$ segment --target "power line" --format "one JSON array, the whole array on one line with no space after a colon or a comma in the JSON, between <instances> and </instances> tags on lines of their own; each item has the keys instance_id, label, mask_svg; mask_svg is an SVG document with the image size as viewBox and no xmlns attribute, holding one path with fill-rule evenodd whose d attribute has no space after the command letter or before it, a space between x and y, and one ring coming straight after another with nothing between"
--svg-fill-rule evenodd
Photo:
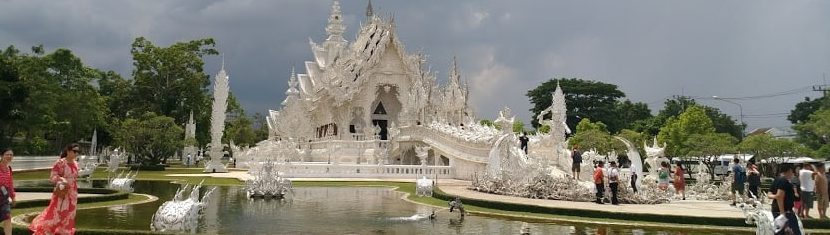
<instances>
[{"instance_id":1,"label":"power line","mask_svg":"<svg viewBox=\"0 0 830 235\"><path fill-rule=\"evenodd\" d=\"M719 97L718 99L741 100L748 100L768 98L790 95L809 92L814 90L818 86L807 86L799 88L784 91L752 96L734 97ZM692 97L698 99L713 99L715 98L709 97ZM829 86L825 88L830 88Z\"/></svg>"}]
</instances>

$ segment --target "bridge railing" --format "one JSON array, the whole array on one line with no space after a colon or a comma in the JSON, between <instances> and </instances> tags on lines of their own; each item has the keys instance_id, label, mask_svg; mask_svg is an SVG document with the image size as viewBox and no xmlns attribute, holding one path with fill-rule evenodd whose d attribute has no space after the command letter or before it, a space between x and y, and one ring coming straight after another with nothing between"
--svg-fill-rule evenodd
<instances>
[{"instance_id":1,"label":"bridge railing","mask_svg":"<svg viewBox=\"0 0 830 235\"><path fill-rule=\"evenodd\" d=\"M396 179L417 178L423 176L443 178L452 178L452 168L448 166L431 166L409 165L368 165L346 164L322 164L306 163L304 164L288 164L280 167L280 169L286 177L308 178L392 178Z\"/></svg>"},{"instance_id":2,"label":"bridge railing","mask_svg":"<svg viewBox=\"0 0 830 235\"><path fill-rule=\"evenodd\" d=\"M433 145L438 145L445 151L453 151L455 152L450 154L455 154L462 158L470 158L467 160L480 161L486 161L493 144L486 142L473 142L459 139L458 137L436 130L430 128L419 126L401 127L401 134L398 136L407 137L411 140L428 141Z\"/></svg>"}]
</instances>

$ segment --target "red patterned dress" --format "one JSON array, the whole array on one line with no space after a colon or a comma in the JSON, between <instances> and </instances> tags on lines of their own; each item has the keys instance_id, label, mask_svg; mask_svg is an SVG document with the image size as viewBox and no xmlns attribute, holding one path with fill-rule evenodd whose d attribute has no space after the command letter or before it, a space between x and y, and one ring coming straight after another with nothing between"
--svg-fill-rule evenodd
<instances>
[{"instance_id":1,"label":"red patterned dress","mask_svg":"<svg viewBox=\"0 0 830 235\"><path fill-rule=\"evenodd\" d=\"M69 189L65 197L60 198L54 193L48 207L39 215L33 220L29 227L33 234L74 234L75 230L75 218L78 192L77 187L78 170L77 165L74 161L70 162L60 158L54 165L51 171L50 181L55 184L59 182L61 177L66 178L66 185Z\"/></svg>"},{"instance_id":2,"label":"red patterned dress","mask_svg":"<svg viewBox=\"0 0 830 235\"><path fill-rule=\"evenodd\" d=\"M0 164L0 198L0 217L0 222L10 218L11 206L9 198L13 200L15 199L15 194L12 173L11 169L8 165L4 165Z\"/></svg>"}]
</instances>

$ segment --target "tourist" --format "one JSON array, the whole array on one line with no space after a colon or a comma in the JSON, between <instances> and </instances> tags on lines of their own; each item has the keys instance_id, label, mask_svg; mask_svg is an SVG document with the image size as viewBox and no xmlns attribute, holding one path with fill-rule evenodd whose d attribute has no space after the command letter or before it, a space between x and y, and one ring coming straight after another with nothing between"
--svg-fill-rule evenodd
<instances>
[{"instance_id":1,"label":"tourist","mask_svg":"<svg viewBox=\"0 0 830 235\"><path fill-rule=\"evenodd\" d=\"M778 217L783 215L786 220L785 226L778 234L801 234L797 218L793 209L794 206L795 192L794 186L789 182L794 176L795 172L792 165L787 164L779 165L779 176L774 181L767 195L769 199L773 199L771 206L771 211L774 219L778 220Z\"/></svg>"},{"instance_id":2,"label":"tourist","mask_svg":"<svg viewBox=\"0 0 830 235\"><path fill-rule=\"evenodd\" d=\"M596 203L600 204L604 204L603 202L604 190L605 186L604 185L604 181L603 162L598 162L594 171L593 176L593 180L595 184L596 188Z\"/></svg>"},{"instance_id":3,"label":"tourist","mask_svg":"<svg viewBox=\"0 0 830 235\"><path fill-rule=\"evenodd\" d=\"M638 169L636 165L631 164L629 168L630 174L631 175L630 180L631 187L634 193L637 193L637 186L636 182L638 177L637 170Z\"/></svg>"},{"instance_id":4,"label":"tourist","mask_svg":"<svg viewBox=\"0 0 830 235\"><path fill-rule=\"evenodd\" d=\"M747 179L749 193L749 197L752 198L756 198L760 197L759 193L759 189L761 184L761 175L757 168L757 167L758 166L753 163L749 163Z\"/></svg>"},{"instance_id":5,"label":"tourist","mask_svg":"<svg viewBox=\"0 0 830 235\"><path fill-rule=\"evenodd\" d=\"M521 148L524 152L526 155L528 152L528 145L529 139L526 134L526 132L524 132L519 138Z\"/></svg>"},{"instance_id":6,"label":"tourist","mask_svg":"<svg viewBox=\"0 0 830 235\"><path fill-rule=\"evenodd\" d=\"M76 160L79 150L78 144L69 144L60 155L60 159L56 161L52 168L50 176L50 180L55 186L49 205L32 222L29 227L33 234L74 234L75 230L75 214L77 202L77 196L78 192L76 180L78 176L78 168Z\"/></svg>"},{"instance_id":7,"label":"tourist","mask_svg":"<svg viewBox=\"0 0 830 235\"><path fill-rule=\"evenodd\" d=\"M816 198L818 206L817 207L819 215L821 219L827 219L826 211L830 202L830 195L828 195L828 183L827 178L825 174L825 165L822 163L817 163L815 166L816 173L815 178L815 188Z\"/></svg>"},{"instance_id":8,"label":"tourist","mask_svg":"<svg viewBox=\"0 0 830 235\"><path fill-rule=\"evenodd\" d=\"M669 181L669 164L666 162L661 162L661 166L658 170L658 187L660 190L664 190L664 191L668 189Z\"/></svg>"},{"instance_id":9,"label":"tourist","mask_svg":"<svg viewBox=\"0 0 830 235\"><path fill-rule=\"evenodd\" d=\"M738 196L742 201L745 192L745 188L746 174L745 170L740 164L740 159L736 156L733 160L732 172L733 176L733 181L731 186L732 200L731 206L735 206Z\"/></svg>"},{"instance_id":10,"label":"tourist","mask_svg":"<svg viewBox=\"0 0 830 235\"><path fill-rule=\"evenodd\" d=\"M574 146L573 148L572 157L572 173L575 179L579 180L580 168L580 166L582 162L582 156L578 146Z\"/></svg>"},{"instance_id":11,"label":"tourist","mask_svg":"<svg viewBox=\"0 0 830 235\"><path fill-rule=\"evenodd\" d=\"M798 215L803 218L811 218L809 212L813 207L813 197L815 189L815 183L814 177L815 173L812 168L812 164L805 163L800 171L798 176L800 184L800 197L802 206L798 211Z\"/></svg>"},{"instance_id":12,"label":"tourist","mask_svg":"<svg viewBox=\"0 0 830 235\"><path fill-rule=\"evenodd\" d=\"M0 197L0 220L2 220L5 234L12 234L11 212L11 208L16 202L16 197L14 187L11 167L9 165L13 158L14 152L10 149L4 149L2 152L2 159L0 159L0 193L3 193Z\"/></svg>"},{"instance_id":13,"label":"tourist","mask_svg":"<svg viewBox=\"0 0 830 235\"><path fill-rule=\"evenodd\" d=\"M685 200L685 186L686 186L684 174L685 174L685 170L684 170L680 161L676 162L676 167L674 173L674 186L676 191L682 195L682 200Z\"/></svg>"},{"instance_id":14,"label":"tourist","mask_svg":"<svg viewBox=\"0 0 830 235\"><path fill-rule=\"evenodd\" d=\"M611 163L610 161L610 168L608 172L609 182L609 187L611 191L612 195L612 197L611 201L612 205L618 205L619 203L618 199L619 175L619 170L618 170L616 162L612 161Z\"/></svg>"}]
</instances>

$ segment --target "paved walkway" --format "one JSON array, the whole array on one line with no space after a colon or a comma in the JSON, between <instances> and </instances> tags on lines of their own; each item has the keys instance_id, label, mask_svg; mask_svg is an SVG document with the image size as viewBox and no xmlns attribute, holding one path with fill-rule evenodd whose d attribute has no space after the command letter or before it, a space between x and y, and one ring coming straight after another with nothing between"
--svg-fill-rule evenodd
<instances>
[{"instance_id":1,"label":"paved walkway","mask_svg":"<svg viewBox=\"0 0 830 235\"><path fill-rule=\"evenodd\" d=\"M699 217L726 218L745 218L742 212L739 208L730 206L729 202L717 201L702 201L690 200L674 201L670 203L650 205L636 204L622 204L618 205L602 204L598 204L591 202L580 202L540 199L536 199L492 194L475 191L468 189L469 184L442 184L438 185L442 191L448 194L469 198L474 198L483 200L508 202L518 204L540 206L554 208L559 208L616 212L667 215L681 215Z\"/></svg>"}]
</instances>

